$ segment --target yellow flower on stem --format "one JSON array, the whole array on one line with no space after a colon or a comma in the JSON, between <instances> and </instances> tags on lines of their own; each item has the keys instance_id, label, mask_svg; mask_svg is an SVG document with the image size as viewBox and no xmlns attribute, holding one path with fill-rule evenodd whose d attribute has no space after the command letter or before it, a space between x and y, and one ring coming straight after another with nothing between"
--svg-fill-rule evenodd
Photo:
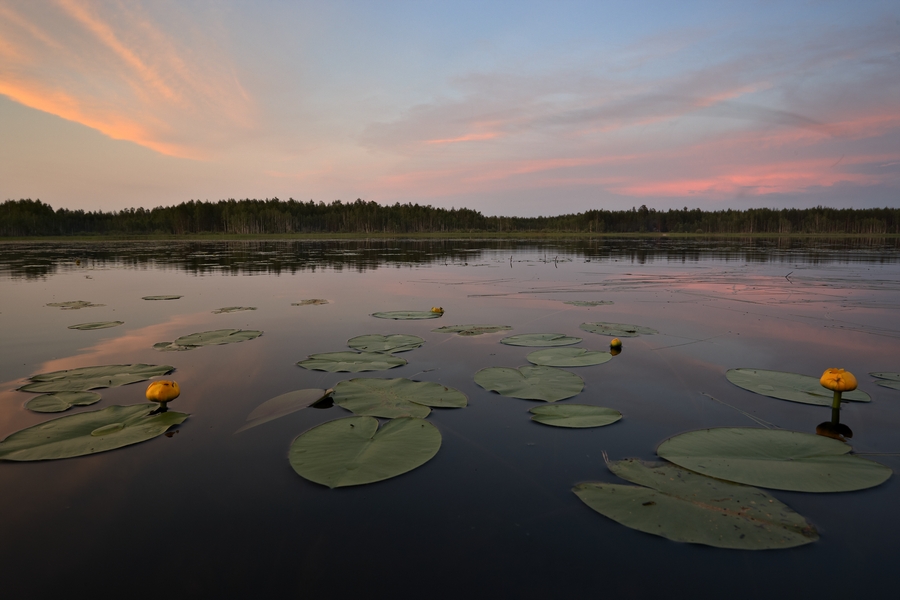
<instances>
[{"instance_id":1,"label":"yellow flower on stem","mask_svg":"<svg viewBox=\"0 0 900 600\"><path fill-rule=\"evenodd\" d=\"M180 394L180 389L177 382L169 380L161 380L150 383L146 391L146 398L151 401L160 403L160 412L165 412L167 403L177 398Z\"/></svg>"},{"instance_id":2,"label":"yellow flower on stem","mask_svg":"<svg viewBox=\"0 0 900 600\"><path fill-rule=\"evenodd\" d=\"M857 387L857 381L853 374L843 369L831 368L825 371L820 379L820 384L824 387L834 392L832 407L834 409L840 409L841 395L843 391L854 391Z\"/></svg>"}]
</instances>

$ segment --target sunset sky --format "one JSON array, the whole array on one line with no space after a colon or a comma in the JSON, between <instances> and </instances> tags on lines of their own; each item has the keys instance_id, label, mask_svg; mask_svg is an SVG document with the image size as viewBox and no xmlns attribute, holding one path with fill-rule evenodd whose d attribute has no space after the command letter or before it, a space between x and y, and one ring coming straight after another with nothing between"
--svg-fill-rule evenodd
<instances>
[{"instance_id":1,"label":"sunset sky","mask_svg":"<svg viewBox=\"0 0 900 600\"><path fill-rule=\"evenodd\" d=\"M194 199L271 198L324 201L358 199L474 208L488 214L535 216L646 205L653 208L900 207L900 1L723 2L564 2L289 1L165 0L0 0L0 199L38 198L56 208L103 210L171 205Z\"/></svg>"}]
</instances>

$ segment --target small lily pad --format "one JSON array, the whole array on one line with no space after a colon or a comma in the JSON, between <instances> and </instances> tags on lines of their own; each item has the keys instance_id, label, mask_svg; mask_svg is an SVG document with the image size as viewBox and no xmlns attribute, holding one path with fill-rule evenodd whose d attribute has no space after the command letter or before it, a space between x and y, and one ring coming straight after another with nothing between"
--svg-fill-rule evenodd
<instances>
[{"instance_id":1,"label":"small lily pad","mask_svg":"<svg viewBox=\"0 0 900 600\"><path fill-rule=\"evenodd\" d=\"M224 314L245 311L254 311L258 309L255 307L233 306L228 307L224 307L210 311L214 314Z\"/></svg>"},{"instance_id":2,"label":"small lily pad","mask_svg":"<svg viewBox=\"0 0 900 600\"><path fill-rule=\"evenodd\" d=\"M578 484L572 491L590 508L627 527L679 542L703 544L720 548L755 550L790 548L816 541L819 537L814 527L803 517L764 491L756 488L713 479L672 465L645 463L632 459L609 463L609 468L615 474L640 486L594 482Z\"/></svg>"},{"instance_id":3,"label":"small lily pad","mask_svg":"<svg viewBox=\"0 0 900 600\"><path fill-rule=\"evenodd\" d=\"M882 380L877 382L878 385L884 387L897 390L900 390L900 373L888 372L874 372L869 375ZM845 394L842 398L846 397Z\"/></svg>"},{"instance_id":4,"label":"small lily pad","mask_svg":"<svg viewBox=\"0 0 900 600\"><path fill-rule=\"evenodd\" d=\"M179 299L183 297L182 295L155 295L151 296L146 296L141 298L144 300L156 301L165 300L175 300Z\"/></svg>"},{"instance_id":5,"label":"small lily pad","mask_svg":"<svg viewBox=\"0 0 900 600\"><path fill-rule=\"evenodd\" d=\"M327 422L310 429L297 437L291 445L289 455L290 464L299 475L309 480L332 488L366 484L384 480L406 473L429 461L439 450L442 436L435 426L422 419L407 417L393 419L380 428L377 418L366 416L354 416Z\"/></svg>"},{"instance_id":6,"label":"small lily pad","mask_svg":"<svg viewBox=\"0 0 900 600\"><path fill-rule=\"evenodd\" d=\"M321 305L330 303L325 299L306 299L299 302L293 303L290 305L295 306Z\"/></svg>"},{"instance_id":7,"label":"small lily pad","mask_svg":"<svg viewBox=\"0 0 900 600\"><path fill-rule=\"evenodd\" d=\"M57 393L45 394L32 398L25 404L25 408L35 412L46 413L62 412L74 406L88 406L97 402L102 398L99 394L91 392L59 392Z\"/></svg>"},{"instance_id":8,"label":"small lily pad","mask_svg":"<svg viewBox=\"0 0 900 600\"><path fill-rule=\"evenodd\" d=\"M575 396L583 390L584 381L577 375L557 368L541 366L524 366L517 369L501 367L494 367L482 369L475 374L474 381L483 388L510 397L553 402Z\"/></svg>"},{"instance_id":9,"label":"small lily pad","mask_svg":"<svg viewBox=\"0 0 900 600\"><path fill-rule=\"evenodd\" d=\"M602 322L594 322L590 323L582 323L579 328L587 332L616 337L634 337L642 335L658 334L657 330L648 327L626 324Z\"/></svg>"},{"instance_id":10,"label":"small lily pad","mask_svg":"<svg viewBox=\"0 0 900 600\"><path fill-rule=\"evenodd\" d=\"M525 358L530 362L537 365L556 367L569 367L592 366L602 364L612 359L612 355L608 352L593 351L582 348L550 348L548 349L535 351L528 354Z\"/></svg>"},{"instance_id":11,"label":"small lily pad","mask_svg":"<svg viewBox=\"0 0 900 600\"><path fill-rule=\"evenodd\" d=\"M443 333L456 333L461 336L474 336L489 333L494 333L513 329L509 326L487 325L480 325L474 324L472 325L456 325L440 327L432 330L432 332Z\"/></svg>"},{"instance_id":12,"label":"small lily pad","mask_svg":"<svg viewBox=\"0 0 900 600\"><path fill-rule=\"evenodd\" d=\"M180 337L173 342L161 342L154 345L155 349L163 351L181 351L190 350L202 346L219 345L242 342L254 339L262 335L263 331L253 330L229 329L222 329L196 333Z\"/></svg>"},{"instance_id":13,"label":"small lily pad","mask_svg":"<svg viewBox=\"0 0 900 600\"><path fill-rule=\"evenodd\" d=\"M154 404L147 403L127 406L110 406L101 410L83 412L51 420L14 433L0 443L0 459L18 461L48 460L67 458L102 452L145 441L162 434L172 426L181 423L187 418L187 414L171 411L151 415L158 407Z\"/></svg>"},{"instance_id":14,"label":"small lily pad","mask_svg":"<svg viewBox=\"0 0 900 600\"><path fill-rule=\"evenodd\" d=\"M105 322L97 322L85 323L69 326L68 329L79 330L94 330L115 327L125 323L122 321L109 321Z\"/></svg>"},{"instance_id":15,"label":"small lily pad","mask_svg":"<svg viewBox=\"0 0 900 600\"><path fill-rule=\"evenodd\" d=\"M332 372L357 372L385 370L407 364L407 361L389 354L372 352L358 352L345 351L313 354L304 360L296 364L306 369Z\"/></svg>"},{"instance_id":16,"label":"small lily pad","mask_svg":"<svg viewBox=\"0 0 900 600\"><path fill-rule=\"evenodd\" d=\"M542 347L565 346L582 342L582 338L569 336L557 333L535 333L533 334L523 334L507 337L500 340L503 344L515 346L536 347Z\"/></svg>"},{"instance_id":17,"label":"small lily pad","mask_svg":"<svg viewBox=\"0 0 900 600\"><path fill-rule=\"evenodd\" d=\"M432 382L418 382L403 378L389 379L360 378L338 383L335 387L334 403L360 416L391 418L406 416L425 418L430 412L429 407L446 408L461 408L467 405L467 397L457 390Z\"/></svg>"},{"instance_id":18,"label":"small lily pad","mask_svg":"<svg viewBox=\"0 0 900 600\"><path fill-rule=\"evenodd\" d=\"M106 305L102 304L94 304L88 301L79 300L77 301L70 301L51 303L49 303L45 306L52 307L58 307L64 310L74 310L91 307L102 307Z\"/></svg>"},{"instance_id":19,"label":"small lily pad","mask_svg":"<svg viewBox=\"0 0 900 600\"><path fill-rule=\"evenodd\" d=\"M535 415L530 419L536 422L556 427L575 428L590 428L604 426L614 423L622 418L622 413L613 409L589 405L577 404L553 404L551 405L542 405L532 408L529 412Z\"/></svg>"},{"instance_id":20,"label":"small lily pad","mask_svg":"<svg viewBox=\"0 0 900 600\"><path fill-rule=\"evenodd\" d=\"M245 424L234 433L238 433L282 417L308 407L329 396L334 390L316 389L301 389L279 395L264 402L251 412L248 416Z\"/></svg>"},{"instance_id":21,"label":"small lily pad","mask_svg":"<svg viewBox=\"0 0 900 600\"><path fill-rule=\"evenodd\" d=\"M591 307L603 305L611 305L614 303L611 301L603 301L599 300L585 301L575 300L573 301L564 301L564 304L572 305L582 307Z\"/></svg>"},{"instance_id":22,"label":"small lily pad","mask_svg":"<svg viewBox=\"0 0 900 600\"><path fill-rule=\"evenodd\" d=\"M384 319L405 320L415 320L439 318L444 314L442 312L422 311L388 311L386 312L380 312L372 313L371 316Z\"/></svg>"},{"instance_id":23,"label":"small lily pad","mask_svg":"<svg viewBox=\"0 0 900 600\"><path fill-rule=\"evenodd\" d=\"M167 374L175 369L168 365L125 364L123 365L109 365L86 367L38 374L29 378L30 383L23 386L18 390L29 392L77 392L100 388L115 387L146 380L152 377Z\"/></svg>"},{"instance_id":24,"label":"small lily pad","mask_svg":"<svg viewBox=\"0 0 900 600\"><path fill-rule=\"evenodd\" d=\"M395 353L409 351L419 347L426 341L422 338L414 335L396 334L387 335L373 334L354 337L348 340L348 346L356 350L368 352Z\"/></svg>"},{"instance_id":25,"label":"small lily pad","mask_svg":"<svg viewBox=\"0 0 900 600\"><path fill-rule=\"evenodd\" d=\"M789 431L749 428L716 428L688 432L672 437L660 444L656 451L659 456L678 465L699 473L724 480L767 488L806 492L838 492L864 489L880 485L892 475L891 469L873 461L849 454L851 447L846 443L822 436Z\"/></svg>"},{"instance_id":26,"label":"small lily pad","mask_svg":"<svg viewBox=\"0 0 900 600\"><path fill-rule=\"evenodd\" d=\"M739 368L726 371L726 378L735 385L752 392L766 396L794 402L824 406L831 406L833 398L833 392L820 385L819 378L800 374L759 369ZM860 390L855 390L842 393L842 400L860 402L871 402L868 394Z\"/></svg>"}]
</instances>

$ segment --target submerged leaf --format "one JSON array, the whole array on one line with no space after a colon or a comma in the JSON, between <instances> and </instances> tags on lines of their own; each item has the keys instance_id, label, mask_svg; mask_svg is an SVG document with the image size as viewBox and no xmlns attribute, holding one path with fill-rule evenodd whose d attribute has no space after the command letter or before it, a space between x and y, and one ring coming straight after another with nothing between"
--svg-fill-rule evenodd
<instances>
[{"instance_id":1,"label":"submerged leaf","mask_svg":"<svg viewBox=\"0 0 900 600\"><path fill-rule=\"evenodd\" d=\"M557 368L541 366L523 366L518 369L499 367L486 368L479 371L475 374L474 379L477 384L485 389L496 392L504 396L553 402L574 396L582 391L584 384L583 380L577 375Z\"/></svg>"},{"instance_id":2,"label":"submerged leaf","mask_svg":"<svg viewBox=\"0 0 900 600\"><path fill-rule=\"evenodd\" d=\"M537 365L556 367L568 367L591 366L602 364L612 359L612 355L608 352L593 351L582 348L550 348L529 353L525 358L530 362Z\"/></svg>"},{"instance_id":3,"label":"submerged leaf","mask_svg":"<svg viewBox=\"0 0 900 600\"><path fill-rule=\"evenodd\" d=\"M177 338L174 342L161 342L154 345L155 349L163 351L179 351L190 350L202 346L219 345L242 342L254 339L262 335L263 331L252 330L230 329L221 329L210 331L202 332L191 334Z\"/></svg>"},{"instance_id":4,"label":"submerged leaf","mask_svg":"<svg viewBox=\"0 0 900 600\"><path fill-rule=\"evenodd\" d=\"M658 334L657 330L648 327L626 324L602 322L593 322L591 323L584 323L580 325L580 329L588 332L615 337L635 337L641 335Z\"/></svg>"},{"instance_id":5,"label":"submerged leaf","mask_svg":"<svg viewBox=\"0 0 900 600\"><path fill-rule=\"evenodd\" d=\"M329 304L328 300L324 299L306 299L299 302L293 303L290 305L295 306L320 305Z\"/></svg>"},{"instance_id":6,"label":"submerged leaf","mask_svg":"<svg viewBox=\"0 0 900 600\"><path fill-rule=\"evenodd\" d=\"M86 367L38 374L29 378L30 382L18 390L29 392L70 392L85 391L98 388L115 387L146 380L152 377L167 374L175 369L168 365L126 364L124 365L109 365Z\"/></svg>"},{"instance_id":7,"label":"submerged leaf","mask_svg":"<svg viewBox=\"0 0 900 600\"><path fill-rule=\"evenodd\" d=\"M567 304L582 307L590 307L604 305L611 305L614 303L611 301L602 301L598 300L588 301L582 301L577 300L573 301L564 301L564 304Z\"/></svg>"},{"instance_id":8,"label":"submerged leaf","mask_svg":"<svg viewBox=\"0 0 900 600\"><path fill-rule=\"evenodd\" d=\"M246 430L282 417L310 406L330 395L334 390L316 389L301 389L279 395L264 402L251 412L246 419L247 423L234 433L239 433Z\"/></svg>"},{"instance_id":9,"label":"submerged leaf","mask_svg":"<svg viewBox=\"0 0 900 600\"><path fill-rule=\"evenodd\" d=\"M353 416L324 423L301 434L291 444L289 456L290 464L299 475L311 481L333 488L371 483L391 478L415 469L431 459L439 450L441 443L441 434L433 425L421 419L406 417L392 419L379 429L377 418L365 416Z\"/></svg>"},{"instance_id":10,"label":"submerged leaf","mask_svg":"<svg viewBox=\"0 0 900 600\"><path fill-rule=\"evenodd\" d=\"M833 398L833 392L820 384L819 378L799 374L758 369L739 368L726 371L726 378L731 382L741 388L769 397L801 403L825 406L831 406ZM842 399L859 402L867 402L871 400L868 394L860 390L856 390L842 393Z\"/></svg>"},{"instance_id":11,"label":"submerged leaf","mask_svg":"<svg viewBox=\"0 0 900 600\"><path fill-rule=\"evenodd\" d=\"M93 330L109 328L124 324L124 321L109 321L105 322L95 322L85 323L68 326L68 329L79 330Z\"/></svg>"},{"instance_id":12,"label":"submerged leaf","mask_svg":"<svg viewBox=\"0 0 900 600\"><path fill-rule=\"evenodd\" d=\"M64 310L73 310L90 307L102 307L106 305L102 304L94 304L88 301L79 300L77 301L70 301L51 303L49 303L45 306L52 307L59 307Z\"/></svg>"},{"instance_id":13,"label":"submerged leaf","mask_svg":"<svg viewBox=\"0 0 900 600\"><path fill-rule=\"evenodd\" d=\"M534 334L523 334L507 337L500 340L503 344L515 346L538 347L567 346L581 342L583 338L568 336L563 334L553 333L536 333Z\"/></svg>"},{"instance_id":14,"label":"submerged leaf","mask_svg":"<svg viewBox=\"0 0 900 600\"><path fill-rule=\"evenodd\" d=\"M26 408L35 412L46 413L62 412L74 406L84 406L91 405L97 402L102 398L98 393L81 391L83 392L62 392L40 395L29 400L25 405Z\"/></svg>"},{"instance_id":15,"label":"submerged leaf","mask_svg":"<svg viewBox=\"0 0 900 600\"><path fill-rule=\"evenodd\" d=\"M445 408L461 408L467 405L467 397L457 390L432 382L419 382L402 378L390 379L359 378L341 382L335 386L334 403L358 415L388 418L407 416L424 418L431 412L428 407Z\"/></svg>"},{"instance_id":16,"label":"submerged leaf","mask_svg":"<svg viewBox=\"0 0 900 600\"><path fill-rule=\"evenodd\" d=\"M214 314L224 314L243 311L254 311L258 309L255 307L233 306L228 307L224 307L210 311Z\"/></svg>"},{"instance_id":17,"label":"submerged leaf","mask_svg":"<svg viewBox=\"0 0 900 600\"><path fill-rule=\"evenodd\" d=\"M409 351L419 347L426 341L422 338L414 335L396 334L388 335L370 334L355 337L348 340L348 346L356 350L370 352L393 353Z\"/></svg>"},{"instance_id":18,"label":"submerged leaf","mask_svg":"<svg viewBox=\"0 0 900 600\"><path fill-rule=\"evenodd\" d=\"M874 372L869 374L872 376L882 380L877 382L878 385L884 387L897 390L900 390L900 373L888 372Z\"/></svg>"},{"instance_id":19,"label":"submerged leaf","mask_svg":"<svg viewBox=\"0 0 900 600\"><path fill-rule=\"evenodd\" d=\"M155 295L153 296L146 296L141 298L144 300L149 300L153 301L160 300L174 300L179 299L183 297L182 295Z\"/></svg>"},{"instance_id":20,"label":"submerged leaf","mask_svg":"<svg viewBox=\"0 0 900 600\"><path fill-rule=\"evenodd\" d=\"M609 463L610 470L620 477L644 487L603 483L582 483L573 488L573 492L592 509L628 527L679 542L697 543L721 548L755 550L787 548L803 545L818 540L818 533L801 515L765 492L756 488L713 479L672 465L645 463L632 459Z\"/></svg>"},{"instance_id":21,"label":"submerged leaf","mask_svg":"<svg viewBox=\"0 0 900 600\"><path fill-rule=\"evenodd\" d=\"M494 325L480 325L474 324L472 325L456 325L440 327L432 330L432 332L443 333L456 333L461 336L474 336L489 333L493 333L512 329L512 327L503 325L502 326Z\"/></svg>"},{"instance_id":22,"label":"submerged leaf","mask_svg":"<svg viewBox=\"0 0 900 600\"><path fill-rule=\"evenodd\" d=\"M444 312L435 312L430 310L428 311L392 311L371 313L373 314L371 316L384 319L405 320L414 320L440 318Z\"/></svg>"},{"instance_id":23,"label":"submerged leaf","mask_svg":"<svg viewBox=\"0 0 900 600\"><path fill-rule=\"evenodd\" d=\"M669 438L657 447L657 454L668 461L702 474L734 482L774 489L808 492L837 492L859 490L880 485L892 475L891 469L873 461L849 454L851 447L841 441L817 435L789 431L748 428L715 428L689 432Z\"/></svg>"},{"instance_id":24,"label":"submerged leaf","mask_svg":"<svg viewBox=\"0 0 900 600\"><path fill-rule=\"evenodd\" d=\"M407 364L406 360L388 354L372 352L358 352L345 351L325 353L311 354L308 359L299 362L296 364L306 369L332 372L357 372L385 370Z\"/></svg>"},{"instance_id":25,"label":"submerged leaf","mask_svg":"<svg viewBox=\"0 0 900 600\"><path fill-rule=\"evenodd\" d=\"M604 426L614 423L622 418L622 413L613 409L589 405L577 404L553 404L551 405L542 405L532 408L529 412L535 415L530 419L536 422L552 426L570 428L588 428Z\"/></svg>"}]
</instances>

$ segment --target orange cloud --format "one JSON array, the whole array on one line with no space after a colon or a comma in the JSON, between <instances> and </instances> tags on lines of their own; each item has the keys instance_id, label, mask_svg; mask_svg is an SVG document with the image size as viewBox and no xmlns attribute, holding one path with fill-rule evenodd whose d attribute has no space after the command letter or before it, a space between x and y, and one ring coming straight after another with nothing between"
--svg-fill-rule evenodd
<instances>
[{"instance_id":1,"label":"orange cloud","mask_svg":"<svg viewBox=\"0 0 900 600\"><path fill-rule=\"evenodd\" d=\"M448 144L472 141L478 141L492 139L499 137L502 134L494 132L484 133L479 134L475 133L469 134L454 138L428 140L424 142L427 144L433 145L440 144Z\"/></svg>"}]
</instances>

